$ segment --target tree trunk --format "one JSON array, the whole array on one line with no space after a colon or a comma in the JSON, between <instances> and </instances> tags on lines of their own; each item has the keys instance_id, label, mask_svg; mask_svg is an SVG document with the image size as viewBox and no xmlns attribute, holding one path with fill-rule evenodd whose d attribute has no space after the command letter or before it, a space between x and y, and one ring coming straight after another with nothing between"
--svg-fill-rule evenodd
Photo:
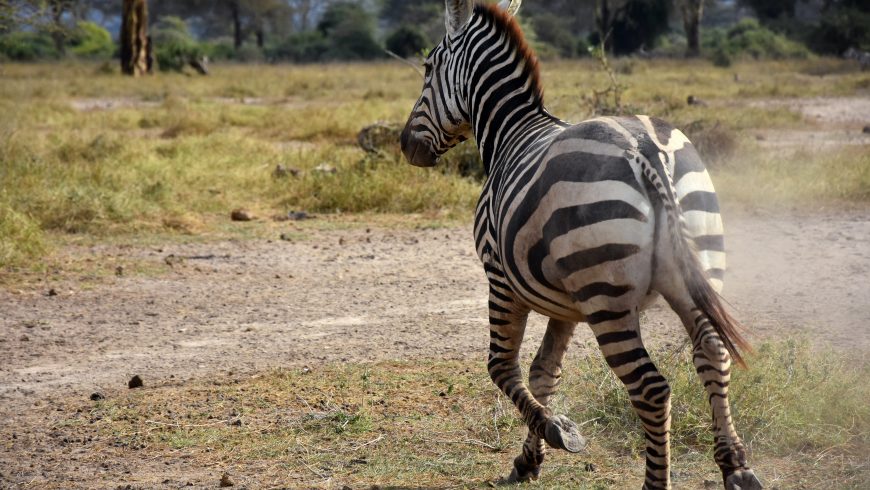
<instances>
[{"instance_id":1,"label":"tree trunk","mask_svg":"<svg viewBox=\"0 0 870 490\"><path fill-rule=\"evenodd\" d=\"M686 57L694 57L700 55L700 23L703 11L703 0L682 0L680 5L682 13L684 29L687 39L687 46Z\"/></svg>"},{"instance_id":2,"label":"tree trunk","mask_svg":"<svg viewBox=\"0 0 870 490\"><path fill-rule=\"evenodd\" d=\"M62 19L66 5L61 0L56 0L51 3L51 9L53 25L51 35L57 52L62 55L65 53L65 32L62 23Z\"/></svg>"},{"instance_id":3,"label":"tree trunk","mask_svg":"<svg viewBox=\"0 0 870 490\"><path fill-rule=\"evenodd\" d=\"M150 38L147 33L148 19L147 0L123 0L122 22L120 38L121 46L120 52L122 73L133 76L139 76L150 73L152 64L151 55Z\"/></svg>"},{"instance_id":4,"label":"tree trunk","mask_svg":"<svg viewBox=\"0 0 870 490\"><path fill-rule=\"evenodd\" d=\"M243 41L242 32L242 28L241 15L239 6L238 2L232 2L230 7L233 24L233 29L234 47L237 51L242 45Z\"/></svg>"}]
</instances>

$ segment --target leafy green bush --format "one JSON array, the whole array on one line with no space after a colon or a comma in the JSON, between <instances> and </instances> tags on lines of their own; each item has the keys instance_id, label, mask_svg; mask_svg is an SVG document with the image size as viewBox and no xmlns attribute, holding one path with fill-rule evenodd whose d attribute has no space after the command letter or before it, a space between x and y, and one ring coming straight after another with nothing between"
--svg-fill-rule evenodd
<instances>
[{"instance_id":1,"label":"leafy green bush","mask_svg":"<svg viewBox=\"0 0 870 490\"><path fill-rule=\"evenodd\" d=\"M59 57L53 41L49 34L41 32L31 32L17 31L0 36L0 58L3 58L14 61L32 61L44 59L54 59Z\"/></svg>"},{"instance_id":2,"label":"leafy green bush","mask_svg":"<svg viewBox=\"0 0 870 490\"><path fill-rule=\"evenodd\" d=\"M104 28L92 22L82 21L77 24L70 41L71 47L71 52L77 56L91 58L109 58L115 53L115 44L112 39L111 34Z\"/></svg>"},{"instance_id":3,"label":"leafy green bush","mask_svg":"<svg viewBox=\"0 0 870 490\"><path fill-rule=\"evenodd\" d=\"M370 14L358 4L347 2L338 2L329 6L318 25L318 29L329 41L330 46L325 55L328 59L350 60L361 59L374 59L382 56L382 49L374 38L374 20Z\"/></svg>"},{"instance_id":4,"label":"leafy green bush","mask_svg":"<svg viewBox=\"0 0 870 490\"><path fill-rule=\"evenodd\" d=\"M840 55L849 48L856 48L862 50L870 50L870 8L861 9L857 8L843 8L833 9L825 14L818 25L810 33L807 39L808 44L815 52Z\"/></svg>"},{"instance_id":5,"label":"leafy green bush","mask_svg":"<svg viewBox=\"0 0 870 490\"><path fill-rule=\"evenodd\" d=\"M807 58L810 54L809 50L803 45L774 32L763 26L756 19L743 19L726 31L719 29L708 30L704 33L702 44L705 50L712 53L714 63L718 66L729 66L732 59L737 58L750 57L754 59L776 59L795 58L802 59Z\"/></svg>"},{"instance_id":6,"label":"leafy green bush","mask_svg":"<svg viewBox=\"0 0 870 490\"><path fill-rule=\"evenodd\" d=\"M275 43L267 45L265 52L266 58L271 61L313 62L322 60L329 49L329 41L318 31L309 31L289 35Z\"/></svg>"},{"instance_id":7,"label":"leafy green bush","mask_svg":"<svg viewBox=\"0 0 870 490\"><path fill-rule=\"evenodd\" d=\"M386 41L386 45L387 49L402 57L409 57L419 53L430 45L424 34L414 26L402 25L392 32L388 37Z\"/></svg>"},{"instance_id":8,"label":"leafy green bush","mask_svg":"<svg viewBox=\"0 0 870 490\"><path fill-rule=\"evenodd\" d=\"M180 71L190 60L201 57L205 50L191 35L183 19L171 16L161 18L152 30L152 41L154 45L154 52L160 71Z\"/></svg>"}]
</instances>

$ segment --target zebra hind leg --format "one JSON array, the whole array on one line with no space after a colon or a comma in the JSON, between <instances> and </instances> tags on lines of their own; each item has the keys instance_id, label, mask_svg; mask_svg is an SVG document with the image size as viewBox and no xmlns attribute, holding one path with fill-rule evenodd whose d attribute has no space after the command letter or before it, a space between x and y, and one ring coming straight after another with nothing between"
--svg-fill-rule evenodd
<instances>
[{"instance_id":1,"label":"zebra hind leg","mask_svg":"<svg viewBox=\"0 0 870 490\"><path fill-rule=\"evenodd\" d=\"M733 425L728 397L728 389L730 381L731 358L719 335L714 329L706 315L692 305L681 305L677 302L669 301L680 317L689 333L693 346L693 362L706 391L713 415L714 446L714 459L722 472L726 490L761 490L763 486L747 464L744 446Z\"/></svg>"},{"instance_id":2,"label":"zebra hind leg","mask_svg":"<svg viewBox=\"0 0 870 490\"><path fill-rule=\"evenodd\" d=\"M561 381L562 361L576 324L551 319L541 344L529 370L529 383L531 393L541 405L547 406L551 398L555 393ZM519 482L537 479L540 473L541 467L545 457L545 448L544 441L530 430L523 446L523 452L514 459L514 467L508 481L513 482Z\"/></svg>"},{"instance_id":3,"label":"zebra hind leg","mask_svg":"<svg viewBox=\"0 0 870 490\"><path fill-rule=\"evenodd\" d=\"M670 426L670 388L667 381L658 371L641 341L637 308L623 311L610 311L604 310L588 315L587 318L607 363L616 375L623 383L628 391L630 402L642 423L646 438L646 471L643 489L670 489L670 448L669 444Z\"/></svg>"}]
</instances>

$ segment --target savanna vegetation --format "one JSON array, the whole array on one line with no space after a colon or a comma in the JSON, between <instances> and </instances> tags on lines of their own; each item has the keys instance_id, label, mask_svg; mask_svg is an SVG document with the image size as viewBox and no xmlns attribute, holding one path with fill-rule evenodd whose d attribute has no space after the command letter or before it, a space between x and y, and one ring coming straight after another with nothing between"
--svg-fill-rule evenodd
<instances>
[{"instance_id":1,"label":"savanna vegetation","mask_svg":"<svg viewBox=\"0 0 870 490\"><path fill-rule=\"evenodd\" d=\"M152 1L150 31L161 73L139 78L120 77L113 38L118 2L62 1L0 2L0 254L0 287L17 288L48 270L71 269L97 276L99 267L60 254L71 245L117 243L137 245L184 241L273 238L288 213L303 211L326 218L296 223L296 228L468 224L484 176L473 143L462 144L433 169L411 168L399 154L396 136L419 92L420 75L386 56L383 48L414 61L442 34L441 1L410 2L224 1ZM828 138L852 137L838 122L811 117L804 109L812 100L867 97L870 80L855 61L834 58L849 48L868 50L867 8L861 1L808 2L820 8L807 18L795 2L709 2L692 35L690 14L700 2L595 1L527 1L521 23L541 57L547 107L555 114L575 122L598 114L643 113L665 118L684 130L702 151L725 208L782 209L865 207L870 203L870 154L865 143L806 144L810 131ZM142 391L114 392L94 403L63 398L50 416L53 432L96 441L86 458L154 459L182 453L193 466L230 469L239 484L317 486L483 486L504 475L524 430L511 404L491 385L482 362L426 360L419 362L340 363L166 384ZM748 369L735 371L732 406L757 470L773 488L867 488L869 484L870 418L867 363L794 340L760 345ZM541 488L617 488L641 478L643 437L622 387L598 357L586 357L567 374L555 408L579 422L592 444L582 457L553 452ZM710 452L709 413L685 345L654 352L674 390L675 486L719 485ZM216 61L207 78L186 73L185 60L204 57ZM361 149L358 133L376 123L384 129L384 140ZM242 227L229 219L236 208L258 218Z\"/></svg>"},{"instance_id":2,"label":"savanna vegetation","mask_svg":"<svg viewBox=\"0 0 870 490\"><path fill-rule=\"evenodd\" d=\"M0 123L0 260L5 266L34 264L57 244L86 237L102 238L117 234L199 234L221 230L231 209L244 206L264 217L299 209L320 213L420 213L466 220L475 202L481 176L473 145L458 148L441 167L428 171L406 166L393 143L372 154L357 147L357 133L377 120L401 126L419 90L420 76L397 62L292 66L219 66L208 79L174 75L129 79L105 72L99 64L66 63L58 76L58 65L6 65L0 75L0 105L5 116ZM703 61L654 61L621 58L612 63L621 88L618 108L613 97L594 94L613 84L595 60L543 64L547 104L554 113L570 120L581 120L597 112L618 110L658 115L685 129L707 157L724 200L752 205L783 203L805 207L834 202L870 200L870 157L861 145L796 150L764 144L767 133L820 126L788 104L763 105L768 99L858 94L867 88L868 78L847 61L744 62L726 71ZM687 104L689 94L704 104Z\"/></svg>"}]
</instances>

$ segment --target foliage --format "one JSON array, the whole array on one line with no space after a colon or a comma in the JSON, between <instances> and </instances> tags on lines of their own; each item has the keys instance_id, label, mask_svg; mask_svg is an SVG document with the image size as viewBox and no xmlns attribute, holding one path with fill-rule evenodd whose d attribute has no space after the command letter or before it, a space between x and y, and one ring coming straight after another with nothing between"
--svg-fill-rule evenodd
<instances>
[{"instance_id":1,"label":"foliage","mask_svg":"<svg viewBox=\"0 0 870 490\"><path fill-rule=\"evenodd\" d=\"M0 58L16 61L32 61L58 58L59 54L55 46L53 39L47 33L26 31L15 31L0 36Z\"/></svg>"},{"instance_id":2,"label":"foliage","mask_svg":"<svg viewBox=\"0 0 870 490\"><path fill-rule=\"evenodd\" d=\"M870 5L865 5L864 9L851 6L837 6L824 13L818 25L811 29L807 39L808 46L815 51L821 53L840 55L849 48L854 48L870 52Z\"/></svg>"},{"instance_id":3,"label":"foliage","mask_svg":"<svg viewBox=\"0 0 870 490\"><path fill-rule=\"evenodd\" d=\"M330 47L329 42L321 32L317 31L309 31L289 35L275 42L268 45L265 50L265 56L271 61L315 62L323 59Z\"/></svg>"},{"instance_id":4,"label":"foliage","mask_svg":"<svg viewBox=\"0 0 870 490\"><path fill-rule=\"evenodd\" d=\"M192 37L184 20L178 17L161 17L154 27L151 35L158 67L163 71L180 71L187 65L190 60L195 59L203 55L204 51L203 47Z\"/></svg>"},{"instance_id":5,"label":"foliage","mask_svg":"<svg viewBox=\"0 0 870 490\"><path fill-rule=\"evenodd\" d=\"M718 66L729 66L733 58L772 59L807 58L810 54L806 47L770 30L762 25L755 19L743 19L726 31L719 29L707 30L704 34L702 43L705 49L712 53L714 63Z\"/></svg>"},{"instance_id":6,"label":"foliage","mask_svg":"<svg viewBox=\"0 0 870 490\"><path fill-rule=\"evenodd\" d=\"M570 58L585 54L578 51L579 46L577 39L570 31L567 20L550 13L542 13L531 18L531 23L539 41L546 43L554 48L561 57Z\"/></svg>"},{"instance_id":7,"label":"foliage","mask_svg":"<svg viewBox=\"0 0 870 490\"><path fill-rule=\"evenodd\" d=\"M92 22L82 21L78 23L70 41L72 53L80 57L95 58L107 58L112 56L115 51L115 45L109 32L104 28Z\"/></svg>"},{"instance_id":8,"label":"foliage","mask_svg":"<svg viewBox=\"0 0 870 490\"><path fill-rule=\"evenodd\" d=\"M406 58L418 54L429 47L430 43L419 29L410 25L402 25L392 32L386 39L386 46L388 50L400 56Z\"/></svg>"},{"instance_id":9,"label":"foliage","mask_svg":"<svg viewBox=\"0 0 870 490\"><path fill-rule=\"evenodd\" d=\"M325 55L329 59L345 60L364 59L374 59L382 56L382 50L374 37L374 19L363 7L356 3L344 2L338 2L330 5L324 13L318 25L318 29L329 41L330 46Z\"/></svg>"},{"instance_id":10,"label":"foliage","mask_svg":"<svg viewBox=\"0 0 870 490\"><path fill-rule=\"evenodd\" d=\"M799 0L738 0L741 4L747 6L753 10L758 17L764 22L768 22L779 19L786 18L790 18L794 17L796 5Z\"/></svg>"}]
</instances>

